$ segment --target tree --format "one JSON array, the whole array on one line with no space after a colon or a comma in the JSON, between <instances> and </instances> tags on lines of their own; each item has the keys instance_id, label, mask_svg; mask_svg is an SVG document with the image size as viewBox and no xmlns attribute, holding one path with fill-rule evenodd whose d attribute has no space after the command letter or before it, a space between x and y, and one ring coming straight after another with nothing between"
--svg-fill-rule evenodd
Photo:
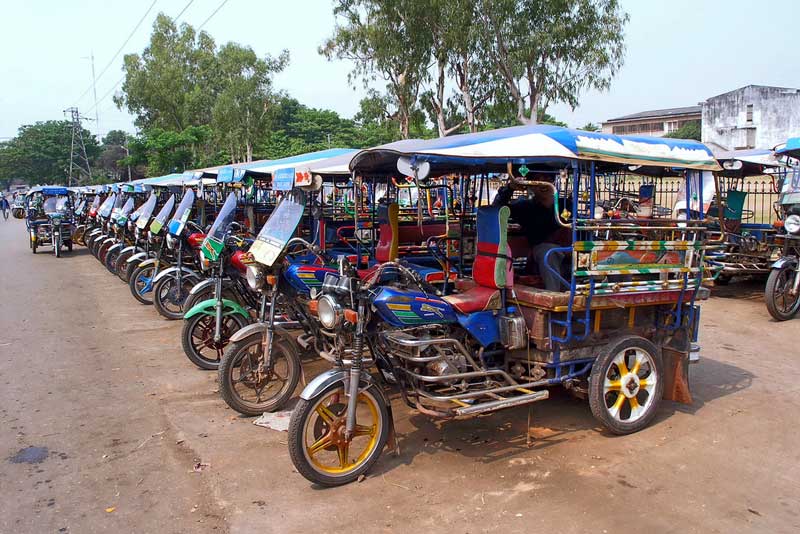
<instances>
[{"instance_id":1,"label":"tree","mask_svg":"<svg viewBox=\"0 0 800 534\"><path fill-rule=\"evenodd\" d=\"M334 14L343 22L335 27L334 34L318 51L330 60L334 58L351 60L354 66L348 77L351 83L360 78L366 87L370 82L380 77L386 81L388 94L395 108L402 138L408 138L422 83L428 78L428 66L431 55L431 39L428 33L419 29L423 29L430 13L428 3L415 0L335 0Z\"/></svg>"},{"instance_id":2,"label":"tree","mask_svg":"<svg viewBox=\"0 0 800 534\"><path fill-rule=\"evenodd\" d=\"M676 130L665 135L666 138L687 139L701 141L701 126L700 121L688 121Z\"/></svg>"},{"instance_id":3,"label":"tree","mask_svg":"<svg viewBox=\"0 0 800 534\"><path fill-rule=\"evenodd\" d=\"M209 124L221 81L215 54L216 46L211 36L204 32L197 33L190 25L184 24L178 29L172 19L162 13L156 18L149 44L141 54L129 54L124 57L125 80L122 86L122 94L114 97L117 106L126 109L135 116L135 125L141 129L156 128L175 130L179 132L190 126Z\"/></svg>"},{"instance_id":4,"label":"tree","mask_svg":"<svg viewBox=\"0 0 800 534\"><path fill-rule=\"evenodd\" d=\"M207 145L212 137L212 130L208 125L202 126L191 126L180 132L158 128L152 128L144 131L142 135L129 141L129 156L121 160L121 165L140 166L146 167L146 175L157 176L210 165L217 162L209 159L204 160L201 154L209 152Z\"/></svg>"},{"instance_id":5,"label":"tree","mask_svg":"<svg viewBox=\"0 0 800 534\"><path fill-rule=\"evenodd\" d=\"M280 56L274 59L268 56L264 59L259 58L251 48L229 43L221 48L217 56L221 78L226 82L216 100L212 112L214 131L222 145L228 149L233 162L252 161L254 145L259 137L268 129L270 118L269 112L274 100L272 92L272 75L282 70L288 62L288 51L284 50Z\"/></svg>"},{"instance_id":6,"label":"tree","mask_svg":"<svg viewBox=\"0 0 800 534\"><path fill-rule=\"evenodd\" d=\"M581 92L587 89L605 90L609 87L611 79L622 65L624 52L623 31L629 17L620 7L617 0L478 0L478 12L484 38L481 49L494 66L498 76L499 94L507 96L514 105L516 118L519 123L536 123L541 118L531 110L546 112L550 104L560 102L576 107Z\"/></svg>"},{"instance_id":7,"label":"tree","mask_svg":"<svg viewBox=\"0 0 800 534\"><path fill-rule=\"evenodd\" d=\"M63 120L53 120L21 126L16 137L0 145L0 180L8 181L19 178L30 184L63 184L67 183L72 141L72 122ZM84 128L82 132L88 158L92 164L100 151L95 137Z\"/></svg>"},{"instance_id":8,"label":"tree","mask_svg":"<svg viewBox=\"0 0 800 534\"><path fill-rule=\"evenodd\" d=\"M591 122L588 122L583 126L579 129L592 132L597 132L601 130L601 129L598 125Z\"/></svg>"}]
</instances>

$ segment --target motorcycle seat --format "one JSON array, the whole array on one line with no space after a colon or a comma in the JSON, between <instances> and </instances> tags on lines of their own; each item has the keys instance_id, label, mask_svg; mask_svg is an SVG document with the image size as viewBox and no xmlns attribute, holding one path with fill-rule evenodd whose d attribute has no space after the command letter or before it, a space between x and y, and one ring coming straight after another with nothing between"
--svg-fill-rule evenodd
<instances>
[{"instance_id":1,"label":"motorcycle seat","mask_svg":"<svg viewBox=\"0 0 800 534\"><path fill-rule=\"evenodd\" d=\"M467 314L481 311L494 310L499 310L501 306L501 293L499 289L492 288L481 286L475 286L463 292L442 297L442 299L453 307L458 313Z\"/></svg>"}]
</instances>

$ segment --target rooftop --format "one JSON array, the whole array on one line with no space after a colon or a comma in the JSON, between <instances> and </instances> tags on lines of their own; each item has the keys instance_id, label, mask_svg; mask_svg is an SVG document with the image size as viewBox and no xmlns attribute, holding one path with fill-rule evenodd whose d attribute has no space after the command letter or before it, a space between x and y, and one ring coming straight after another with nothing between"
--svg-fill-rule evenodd
<instances>
[{"instance_id":1,"label":"rooftop","mask_svg":"<svg viewBox=\"0 0 800 534\"><path fill-rule=\"evenodd\" d=\"M611 119L605 121L608 123L620 121L625 121L642 119L659 117L682 116L680 115L700 114L702 109L700 105L692 106L645 111Z\"/></svg>"}]
</instances>

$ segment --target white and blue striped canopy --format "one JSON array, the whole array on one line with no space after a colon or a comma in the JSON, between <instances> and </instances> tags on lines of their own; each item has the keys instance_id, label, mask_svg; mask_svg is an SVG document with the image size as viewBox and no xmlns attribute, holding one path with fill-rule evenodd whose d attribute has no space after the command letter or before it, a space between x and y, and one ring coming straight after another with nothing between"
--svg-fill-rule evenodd
<instances>
[{"instance_id":1,"label":"white and blue striped canopy","mask_svg":"<svg viewBox=\"0 0 800 534\"><path fill-rule=\"evenodd\" d=\"M373 148L360 152L351 160L350 169L359 172L391 172L399 155L430 162L435 169L446 171L459 168L490 165L523 164L571 160L585 160L651 167L719 170L720 166L709 148L698 141L637 136L623 136L544 125L529 125L512 127L482 132L421 141L410 142L401 148Z\"/></svg>"}]
</instances>

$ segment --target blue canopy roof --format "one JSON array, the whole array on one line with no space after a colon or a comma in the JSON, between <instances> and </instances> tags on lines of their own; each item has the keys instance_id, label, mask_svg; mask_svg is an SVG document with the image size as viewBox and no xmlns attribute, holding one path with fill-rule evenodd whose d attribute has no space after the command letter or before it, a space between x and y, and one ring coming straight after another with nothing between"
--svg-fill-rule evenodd
<instances>
[{"instance_id":1,"label":"blue canopy roof","mask_svg":"<svg viewBox=\"0 0 800 534\"><path fill-rule=\"evenodd\" d=\"M800 137L792 137L794 138L789 138L785 144L776 148L775 153L779 155L786 155L794 157L800 157Z\"/></svg>"},{"instance_id":2,"label":"blue canopy roof","mask_svg":"<svg viewBox=\"0 0 800 534\"><path fill-rule=\"evenodd\" d=\"M355 153L354 149L336 148L306 153L274 160L261 160L247 163L237 164L222 167L218 170L217 181L221 183L241 182L247 176L270 176L280 169L285 169L297 166L307 166L320 161Z\"/></svg>"},{"instance_id":3,"label":"blue canopy roof","mask_svg":"<svg viewBox=\"0 0 800 534\"><path fill-rule=\"evenodd\" d=\"M633 136L623 136L544 125L526 125L435 139L410 142L401 148L375 148L362 151L353 158L350 165L351 170L366 172L390 171L399 156L407 156L426 161L442 170L463 166L519 164L559 160L590 160L642 166L710 170L720 170L719 166L710 149L700 142L688 140Z\"/></svg>"},{"instance_id":4,"label":"blue canopy roof","mask_svg":"<svg viewBox=\"0 0 800 534\"><path fill-rule=\"evenodd\" d=\"M65 187L50 186L42 187L41 192L45 195L69 195L69 190Z\"/></svg>"}]
</instances>

